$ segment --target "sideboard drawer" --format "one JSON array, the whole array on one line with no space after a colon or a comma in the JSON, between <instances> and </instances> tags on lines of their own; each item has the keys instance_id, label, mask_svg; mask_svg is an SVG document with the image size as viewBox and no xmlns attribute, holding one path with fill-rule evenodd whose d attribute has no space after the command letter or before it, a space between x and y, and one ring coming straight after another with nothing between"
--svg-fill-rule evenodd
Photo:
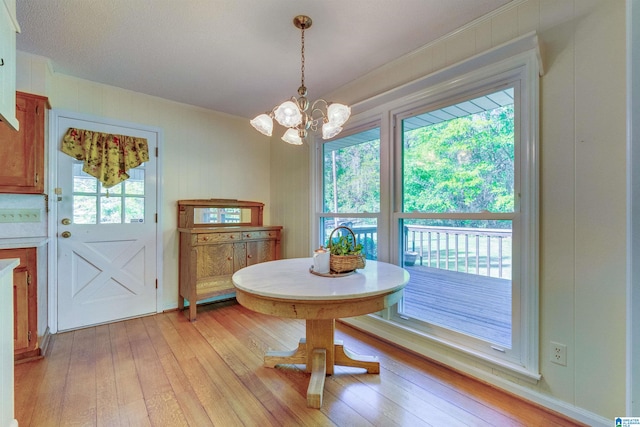
<instances>
[{"instance_id":1,"label":"sideboard drawer","mask_svg":"<svg viewBox=\"0 0 640 427\"><path fill-rule=\"evenodd\" d=\"M215 243L235 241L240 241L242 238L241 233L237 232L231 233L200 233L196 234L197 239L195 243Z\"/></svg>"},{"instance_id":2,"label":"sideboard drawer","mask_svg":"<svg viewBox=\"0 0 640 427\"><path fill-rule=\"evenodd\" d=\"M243 232L243 239L260 239L277 238L279 233L277 230L270 230L266 231L251 231Z\"/></svg>"}]
</instances>

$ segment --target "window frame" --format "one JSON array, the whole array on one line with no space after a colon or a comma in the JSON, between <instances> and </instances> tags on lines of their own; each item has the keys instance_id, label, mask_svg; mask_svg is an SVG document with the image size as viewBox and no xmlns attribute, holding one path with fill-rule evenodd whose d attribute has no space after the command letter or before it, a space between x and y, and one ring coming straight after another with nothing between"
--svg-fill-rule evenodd
<instances>
[{"instance_id":1,"label":"window frame","mask_svg":"<svg viewBox=\"0 0 640 427\"><path fill-rule=\"evenodd\" d=\"M384 338L445 363L475 371L481 366L490 373L497 369L531 382L539 381L539 341L538 284L539 196L539 77L542 72L537 36L532 33L434 73L351 106L354 114L339 137L360 131L367 123L378 122L380 126L380 212L378 218L378 260L400 264L401 235L400 218L415 218L418 214L402 213L402 155L401 126L398 118L426 105L450 105L463 95L511 82L519 82L519 102L514 101L517 117L515 125L516 151L515 214L493 214L491 218L502 219L513 219L513 267L512 280L521 282L517 289L513 286L512 300L517 300L518 312L513 313L513 346L517 351L506 354L492 354L472 343L462 345L454 340L412 328L410 324L399 324L393 320L393 310L388 309L381 313L344 320L349 324L367 330ZM315 138L315 150L311 150L313 192L312 196L312 243L315 248L318 243L320 219L322 215L322 139ZM454 362L450 359L453 353L459 355ZM481 219L482 214L470 214Z\"/></svg>"}]
</instances>

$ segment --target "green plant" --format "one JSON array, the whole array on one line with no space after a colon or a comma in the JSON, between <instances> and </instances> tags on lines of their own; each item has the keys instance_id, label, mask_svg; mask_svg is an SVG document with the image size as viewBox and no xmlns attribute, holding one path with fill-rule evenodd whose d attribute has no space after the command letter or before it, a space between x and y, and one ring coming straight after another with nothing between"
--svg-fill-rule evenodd
<instances>
[{"instance_id":1,"label":"green plant","mask_svg":"<svg viewBox=\"0 0 640 427\"><path fill-rule=\"evenodd\" d=\"M327 247L329 248L332 255L342 256L347 255L357 255L362 253L363 246L359 243L355 244L352 235L343 235L328 242Z\"/></svg>"}]
</instances>

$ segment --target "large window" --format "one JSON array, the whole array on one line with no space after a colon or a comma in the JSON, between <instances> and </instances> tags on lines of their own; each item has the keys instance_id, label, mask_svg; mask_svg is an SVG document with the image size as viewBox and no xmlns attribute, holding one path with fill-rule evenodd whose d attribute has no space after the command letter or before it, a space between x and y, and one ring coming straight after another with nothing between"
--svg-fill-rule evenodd
<instances>
[{"instance_id":1,"label":"large window","mask_svg":"<svg viewBox=\"0 0 640 427\"><path fill-rule=\"evenodd\" d=\"M397 310L397 321L479 349L485 343L501 352L512 349L513 304L512 257L512 232L515 213L515 129L514 86L507 86L481 95L470 95L460 101L438 108L425 107L422 112L396 116L400 126L402 198L397 217L403 231L400 236L403 262L411 277L403 299Z\"/></svg>"},{"instance_id":2,"label":"large window","mask_svg":"<svg viewBox=\"0 0 640 427\"><path fill-rule=\"evenodd\" d=\"M322 146L322 212L320 216L320 242L325 246L333 229L341 225L345 225L352 229L358 242L363 245L365 255L369 259L377 259L377 250L378 218L380 211L380 129L375 127L328 142Z\"/></svg>"},{"instance_id":3,"label":"large window","mask_svg":"<svg viewBox=\"0 0 640 427\"><path fill-rule=\"evenodd\" d=\"M538 222L537 125L537 63L534 50L495 61L496 56L479 57L361 104L341 138L323 143L318 140L316 200L317 243L323 243L335 225L348 224L368 247L368 258L404 265L411 277L401 302L391 309L367 317L357 325L374 328L387 338L420 347L420 340L446 346L530 378L538 378L537 245ZM379 123L362 132L363 123Z\"/></svg>"}]
</instances>

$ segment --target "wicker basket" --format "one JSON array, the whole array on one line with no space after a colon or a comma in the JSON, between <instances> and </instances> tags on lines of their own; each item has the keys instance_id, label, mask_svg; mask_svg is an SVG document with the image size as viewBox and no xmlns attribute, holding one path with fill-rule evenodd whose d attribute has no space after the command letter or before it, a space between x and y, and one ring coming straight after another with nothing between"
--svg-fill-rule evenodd
<instances>
[{"instance_id":1,"label":"wicker basket","mask_svg":"<svg viewBox=\"0 0 640 427\"><path fill-rule=\"evenodd\" d=\"M336 255L330 254L330 271L337 273L342 273L356 270L356 269L365 267L365 254L349 255ZM354 233L349 227L343 226L339 226L332 231L329 237L328 248L330 252L333 241L333 234L339 229L346 229L352 236L354 247L356 244L356 238Z\"/></svg>"}]
</instances>

